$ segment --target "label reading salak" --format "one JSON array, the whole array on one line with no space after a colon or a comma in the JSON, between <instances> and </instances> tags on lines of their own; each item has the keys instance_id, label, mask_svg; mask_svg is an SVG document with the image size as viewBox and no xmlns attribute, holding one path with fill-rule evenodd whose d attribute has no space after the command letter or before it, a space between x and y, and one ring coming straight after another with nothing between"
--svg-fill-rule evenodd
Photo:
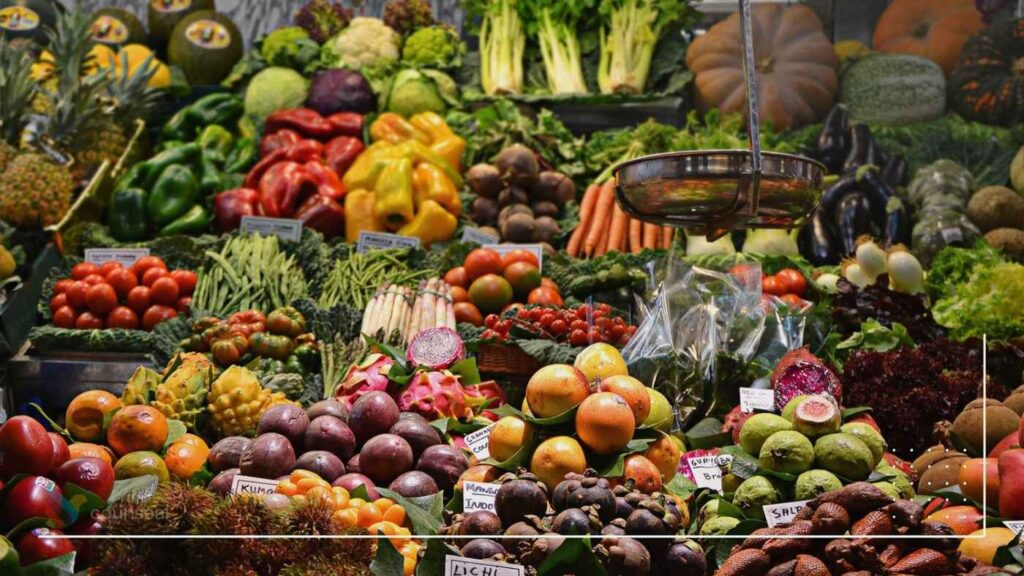
<instances>
[{"instance_id":1,"label":"label reading salak","mask_svg":"<svg viewBox=\"0 0 1024 576\"><path fill-rule=\"evenodd\" d=\"M768 505L764 505L763 509L766 521L769 527L773 527L779 524L790 522L810 500L797 501Z\"/></svg>"}]
</instances>

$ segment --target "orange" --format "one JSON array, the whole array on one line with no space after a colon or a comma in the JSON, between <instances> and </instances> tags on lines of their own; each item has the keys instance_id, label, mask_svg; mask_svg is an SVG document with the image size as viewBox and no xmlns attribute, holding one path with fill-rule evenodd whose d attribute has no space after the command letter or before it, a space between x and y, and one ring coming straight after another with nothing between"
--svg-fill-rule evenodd
<instances>
[{"instance_id":1,"label":"orange","mask_svg":"<svg viewBox=\"0 0 1024 576\"><path fill-rule=\"evenodd\" d=\"M91 441L103 440L103 421L106 414L122 406L118 397L104 390L91 390L82 393L75 397L69 405L65 413L66 427L71 434L76 440Z\"/></svg>"},{"instance_id":2,"label":"orange","mask_svg":"<svg viewBox=\"0 0 1024 576\"><path fill-rule=\"evenodd\" d=\"M209 447L205 440L198 435L187 433L177 438L174 442L176 444L187 444L205 450L208 455Z\"/></svg>"},{"instance_id":3,"label":"orange","mask_svg":"<svg viewBox=\"0 0 1024 576\"><path fill-rule=\"evenodd\" d=\"M1004 527L990 527L986 529L980 529L971 533L961 541L958 551L967 556L972 557L984 564L991 564L999 548L1013 541L1016 535L1012 530Z\"/></svg>"},{"instance_id":4,"label":"orange","mask_svg":"<svg viewBox=\"0 0 1024 576\"><path fill-rule=\"evenodd\" d=\"M470 252L467 256L464 262L465 287L471 285L474 280L488 274L502 274L504 268L501 256L495 250L486 248L477 248Z\"/></svg>"},{"instance_id":5,"label":"orange","mask_svg":"<svg viewBox=\"0 0 1024 576\"><path fill-rule=\"evenodd\" d=\"M367 503L359 508L358 515L358 524L360 527L367 528L373 524L381 521L383 517L381 510L374 503Z\"/></svg>"},{"instance_id":6,"label":"orange","mask_svg":"<svg viewBox=\"0 0 1024 576\"><path fill-rule=\"evenodd\" d=\"M580 404L575 420L577 434L582 442L595 453L602 455L609 455L621 452L632 439L636 426L633 413L628 403L619 395L608 392L600 392L589 396Z\"/></svg>"},{"instance_id":7,"label":"orange","mask_svg":"<svg viewBox=\"0 0 1024 576\"><path fill-rule=\"evenodd\" d=\"M627 375L615 375L601 379L599 386L600 391L618 394L628 403L633 412L635 421L638 426L646 420L650 412L651 406L651 399L645 386L637 379Z\"/></svg>"},{"instance_id":8,"label":"orange","mask_svg":"<svg viewBox=\"0 0 1024 576\"><path fill-rule=\"evenodd\" d=\"M137 451L158 451L162 449L169 433L167 419L161 412L152 407L140 405L131 405L123 408L113 416L107 430L107 442L117 455L122 455Z\"/></svg>"},{"instance_id":9,"label":"orange","mask_svg":"<svg viewBox=\"0 0 1024 576\"><path fill-rule=\"evenodd\" d=\"M553 364L544 367L534 373L528 382L525 395L530 410L533 415L540 418L554 417L569 410L584 400L590 393L589 381L582 371L566 364Z\"/></svg>"},{"instance_id":10,"label":"orange","mask_svg":"<svg viewBox=\"0 0 1024 576\"><path fill-rule=\"evenodd\" d=\"M502 471L494 466L483 464L477 464L467 469L460 477L455 487L461 490L464 482L492 483L501 475Z\"/></svg>"},{"instance_id":11,"label":"orange","mask_svg":"<svg viewBox=\"0 0 1024 576\"><path fill-rule=\"evenodd\" d=\"M659 433L659 438L648 446L648 450L643 455L659 469L663 483L669 482L675 475L679 466L682 452L677 441L668 435L663 433Z\"/></svg>"},{"instance_id":12,"label":"orange","mask_svg":"<svg viewBox=\"0 0 1024 576\"><path fill-rule=\"evenodd\" d=\"M502 418L496 423L489 436L489 448L490 456L500 463L510 459L523 446L530 442L533 436L533 427L522 419L512 416L507 416Z\"/></svg>"},{"instance_id":13,"label":"orange","mask_svg":"<svg viewBox=\"0 0 1024 576\"><path fill-rule=\"evenodd\" d=\"M206 460L206 455L202 449L188 444L178 443L174 443L167 450L163 458L167 468L171 475L181 480L189 480L195 473L201 469Z\"/></svg>"},{"instance_id":14,"label":"orange","mask_svg":"<svg viewBox=\"0 0 1024 576\"><path fill-rule=\"evenodd\" d=\"M623 483L632 480L635 488L647 494L660 491L662 487L661 473L657 466L644 456L638 454L634 454L626 457L624 464L624 472L622 477Z\"/></svg>"},{"instance_id":15,"label":"orange","mask_svg":"<svg viewBox=\"0 0 1024 576\"><path fill-rule=\"evenodd\" d=\"M555 488L569 472L583 473L587 466L585 455L581 446L575 439L567 436L558 436L547 439L537 447L531 459L530 466L530 472L537 476L547 487L549 492Z\"/></svg>"},{"instance_id":16,"label":"orange","mask_svg":"<svg viewBox=\"0 0 1024 576\"><path fill-rule=\"evenodd\" d=\"M997 503L999 494L998 458L973 458L962 464L959 473L959 483L962 493L976 502L983 502L983 497L987 497L988 503Z\"/></svg>"},{"instance_id":17,"label":"orange","mask_svg":"<svg viewBox=\"0 0 1024 576\"><path fill-rule=\"evenodd\" d=\"M981 511L973 506L962 505L960 506L953 506L939 510L926 517L926 520L942 522L950 526L957 535L967 535L972 533L979 529L984 515Z\"/></svg>"},{"instance_id":18,"label":"orange","mask_svg":"<svg viewBox=\"0 0 1024 576\"><path fill-rule=\"evenodd\" d=\"M85 457L94 457L99 458L105 461L109 464L113 465L114 461L114 456L109 448L96 444L84 442L74 442L68 446L70 455L68 459L73 459Z\"/></svg>"},{"instance_id":19,"label":"orange","mask_svg":"<svg viewBox=\"0 0 1024 576\"><path fill-rule=\"evenodd\" d=\"M397 505L392 505L383 514L383 520L393 523L399 526L403 525L405 523L406 515L405 509L401 506Z\"/></svg>"}]
</instances>

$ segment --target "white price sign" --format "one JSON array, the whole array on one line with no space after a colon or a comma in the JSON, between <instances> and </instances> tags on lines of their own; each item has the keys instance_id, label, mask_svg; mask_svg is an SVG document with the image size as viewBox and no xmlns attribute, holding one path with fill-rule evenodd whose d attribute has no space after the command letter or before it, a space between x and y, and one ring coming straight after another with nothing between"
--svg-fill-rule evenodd
<instances>
[{"instance_id":1,"label":"white price sign","mask_svg":"<svg viewBox=\"0 0 1024 576\"><path fill-rule=\"evenodd\" d=\"M774 412L775 392L771 389L760 389L741 387L739 390L741 411L749 413L758 410Z\"/></svg>"},{"instance_id":2,"label":"white price sign","mask_svg":"<svg viewBox=\"0 0 1024 576\"><path fill-rule=\"evenodd\" d=\"M773 527L780 524L791 522L809 500L797 501L762 506L766 521L769 527Z\"/></svg>"},{"instance_id":3,"label":"white price sign","mask_svg":"<svg viewBox=\"0 0 1024 576\"><path fill-rule=\"evenodd\" d=\"M469 512L478 510L495 511L495 499L500 485L492 483L483 483L467 481L463 483L463 512Z\"/></svg>"},{"instance_id":4,"label":"white price sign","mask_svg":"<svg viewBox=\"0 0 1024 576\"><path fill-rule=\"evenodd\" d=\"M722 492L722 478L724 473L724 469L731 463L733 456L720 454L716 455L686 456L686 460L693 476L693 481L698 487L710 489L720 493Z\"/></svg>"},{"instance_id":5,"label":"white price sign","mask_svg":"<svg viewBox=\"0 0 1024 576\"><path fill-rule=\"evenodd\" d=\"M483 246L483 247L494 250L503 256L507 253L516 250L525 250L534 253L538 261L538 268L542 271L544 252L543 247L539 244L491 244Z\"/></svg>"},{"instance_id":6,"label":"white price sign","mask_svg":"<svg viewBox=\"0 0 1024 576\"><path fill-rule=\"evenodd\" d=\"M480 462L490 457L489 450L489 436L496 423L466 435L464 439L467 445L473 454Z\"/></svg>"},{"instance_id":7,"label":"white price sign","mask_svg":"<svg viewBox=\"0 0 1024 576\"><path fill-rule=\"evenodd\" d=\"M1004 526L1019 536L1024 530L1024 521L1003 521Z\"/></svg>"},{"instance_id":8,"label":"white price sign","mask_svg":"<svg viewBox=\"0 0 1024 576\"><path fill-rule=\"evenodd\" d=\"M444 576L525 576L525 569L522 565L486 560L479 560L450 555L446 555Z\"/></svg>"},{"instance_id":9,"label":"white price sign","mask_svg":"<svg viewBox=\"0 0 1024 576\"><path fill-rule=\"evenodd\" d=\"M278 481L273 479L269 479L240 475L236 475L233 479L230 492L232 495L239 494L261 495L275 493L278 485Z\"/></svg>"},{"instance_id":10,"label":"white price sign","mask_svg":"<svg viewBox=\"0 0 1024 576\"><path fill-rule=\"evenodd\" d=\"M115 249L89 248L84 251L84 257L85 261L93 264L100 265L111 261L118 262L125 266L130 266L141 257L148 256L151 251L147 248L131 248Z\"/></svg>"},{"instance_id":11,"label":"white price sign","mask_svg":"<svg viewBox=\"0 0 1024 576\"><path fill-rule=\"evenodd\" d=\"M419 238L396 235L387 233L363 231L359 236L357 246L357 253L363 253L378 249L401 248L419 248L421 243Z\"/></svg>"},{"instance_id":12,"label":"white price sign","mask_svg":"<svg viewBox=\"0 0 1024 576\"><path fill-rule=\"evenodd\" d=\"M491 245L500 241L501 239L476 227L467 226L464 229L462 237L462 242L471 242L483 245Z\"/></svg>"},{"instance_id":13,"label":"white price sign","mask_svg":"<svg viewBox=\"0 0 1024 576\"><path fill-rule=\"evenodd\" d=\"M244 233L256 233L262 236L269 236L274 235L283 240L288 241L297 242L301 239L302 231L302 224L301 220L250 216L243 216L240 223L240 231Z\"/></svg>"}]
</instances>

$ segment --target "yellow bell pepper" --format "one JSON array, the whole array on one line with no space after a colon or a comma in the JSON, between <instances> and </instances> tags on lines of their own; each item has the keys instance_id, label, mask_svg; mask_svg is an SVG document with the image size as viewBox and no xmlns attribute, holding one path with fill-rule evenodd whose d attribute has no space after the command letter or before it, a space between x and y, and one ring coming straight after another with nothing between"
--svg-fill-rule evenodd
<instances>
[{"instance_id":1,"label":"yellow bell pepper","mask_svg":"<svg viewBox=\"0 0 1024 576\"><path fill-rule=\"evenodd\" d=\"M415 201L417 210L425 200L432 200L438 203L453 215L459 216L461 212L461 203L458 192L444 172L434 165L426 162L420 162L413 170L413 187L415 194Z\"/></svg>"},{"instance_id":2,"label":"yellow bell pepper","mask_svg":"<svg viewBox=\"0 0 1024 576\"><path fill-rule=\"evenodd\" d=\"M343 185L347 190L363 189L370 190L374 189L376 182L382 171L391 159L398 157L402 154L402 150L396 150L396 146L388 142L383 141L372 144L360 154L343 177Z\"/></svg>"},{"instance_id":3,"label":"yellow bell pepper","mask_svg":"<svg viewBox=\"0 0 1024 576\"><path fill-rule=\"evenodd\" d=\"M411 158L398 158L390 161L385 165L378 178L375 189L375 205L374 210L378 221L386 228L391 231L398 229L412 221L414 217L414 200L412 180L413 164Z\"/></svg>"},{"instance_id":4,"label":"yellow bell pepper","mask_svg":"<svg viewBox=\"0 0 1024 576\"><path fill-rule=\"evenodd\" d=\"M401 157L407 157L412 159L415 165L424 162L432 164L436 166L442 170L457 189L462 187L463 181L460 172L456 169L443 157L426 145L415 140L411 140L395 146L396 152Z\"/></svg>"},{"instance_id":5,"label":"yellow bell pepper","mask_svg":"<svg viewBox=\"0 0 1024 576\"><path fill-rule=\"evenodd\" d=\"M394 144L398 144L407 140L415 140L425 144L430 144L432 139L429 135L398 114L387 112L380 115L370 127L370 135L373 142L385 141Z\"/></svg>"},{"instance_id":6,"label":"yellow bell pepper","mask_svg":"<svg viewBox=\"0 0 1024 576\"><path fill-rule=\"evenodd\" d=\"M432 149L447 160L457 170L461 170L461 159L466 147L466 141L455 134L440 115L430 111L417 114L410 118L410 123L430 138L429 144Z\"/></svg>"},{"instance_id":7,"label":"yellow bell pepper","mask_svg":"<svg viewBox=\"0 0 1024 576\"><path fill-rule=\"evenodd\" d=\"M361 188L347 192L344 203L344 214L346 239L348 243L357 243L361 231L385 231L376 218L375 211L376 194L372 191Z\"/></svg>"},{"instance_id":8,"label":"yellow bell pepper","mask_svg":"<svg viewBox=\"0 0 1024 576\"><path fill-rule=\"evenodd\" d=\"M414 219L398 230L398 234L405 236L419 237L423 245L428 247L434 243L449 240L457 229L457 218L436 202L432 200L425 200L420 206L419 210Z\"/></svg>"}]
</instances>

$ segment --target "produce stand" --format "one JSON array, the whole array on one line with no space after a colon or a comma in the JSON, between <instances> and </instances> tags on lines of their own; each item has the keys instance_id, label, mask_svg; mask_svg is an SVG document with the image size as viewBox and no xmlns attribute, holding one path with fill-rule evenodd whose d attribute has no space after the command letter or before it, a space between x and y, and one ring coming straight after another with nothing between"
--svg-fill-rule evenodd
<instances>
[{"instance_id":1,"label":"produce stand","mask_svg":"<svg viewBox=\"0 0 1024 576\"><path fill-rule=\"evenodd\" d=\"M44 282L50 269L59 261L60 256L55 244L51 244L35 259L28 278L0 307L0 358L8 359L19 350L29 331L36 323L37 310L36 305L42 292Z\"/></svg>"}]
</instances>

